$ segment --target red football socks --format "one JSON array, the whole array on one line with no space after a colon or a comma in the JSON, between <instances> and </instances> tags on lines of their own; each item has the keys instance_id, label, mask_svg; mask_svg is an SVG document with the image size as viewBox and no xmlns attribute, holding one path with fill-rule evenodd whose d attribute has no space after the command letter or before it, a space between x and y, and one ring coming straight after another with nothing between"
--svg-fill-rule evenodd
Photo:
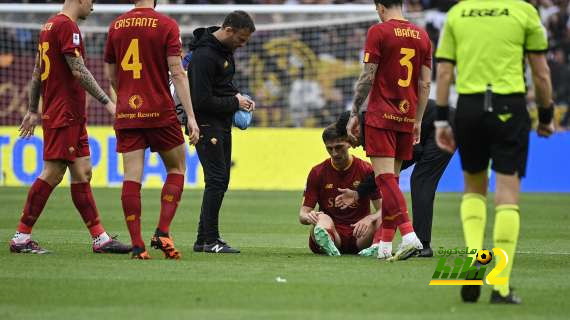
<instances>
[{"instance_id":1,"label":"red football socks","mask_svg":"<svg viewBox=\"0 0 570 320\"><path fill-rule=\"evenodd\" d=\"M100 222L99 216L89 182L83 183L72 183L70 187L72 199L75 206L79 212L92 237L97 237L105 231Z\"/></svg>"},{"instance_id":2,"label":"red football socks","mask_svg":"<svg viewBox=\"0 0 570 320\"><path fill-rule=\"evenodd\" d=\"M184 175L180 174L171 174L173 173L167 175L167 177L161 193L161 206L160 217L158 225L158 229L163 233L168 234L170 225L173 219L179 202L183 191L184 183Z\"/></svg>"},{"instance_id":3,"label":"red football socks","mask_svg":"<svg viewBox=\"0 0 570 320\"><path fill-rule=\"evenodd\" d=\"M122 194L121 200L126 223L129 231L133 247L145 248L144 241L142 240L140 219L141 215L141 199L140 194L141 184L137 182L125 180L123 183Z\"/></svg>"},{"instance_id":4,"label":"red football socks","mask_svg":"<svg viewBox=\"0 0 570 320\"><path fill-rule=\"evenodd\" d=\"M405 199L399 187L398 183L399 177L396 177L393 173L379 174L375 179L379 190L382 195L383 223L386 218L393 219L394 225L400 228L401 236L413 231L409 218Z\"/></svg>"},{"instance_id":5,"label":"red football socks","mask_svg":"<svg viewBox=\"0 0 570 320\"><path fill-rule=\"evenodd\" d=\"M39 217L53 189L53 187L46 182L38 178L37 178L32 185L28 192L28 194L18 228L18 232L30 234L32 231L33 226Z\"/></svg>"}]
</instances>

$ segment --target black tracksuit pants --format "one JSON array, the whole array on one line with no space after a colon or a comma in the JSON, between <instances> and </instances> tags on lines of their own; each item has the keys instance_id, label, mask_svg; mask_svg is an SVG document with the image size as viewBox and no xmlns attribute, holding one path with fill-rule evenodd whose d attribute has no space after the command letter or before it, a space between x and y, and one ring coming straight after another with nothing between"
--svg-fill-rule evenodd
<instances>
[{"instance_id":1,"label":"black tracksuit pants","mask_svg":"<svg viewBox=\"0 0 570 320\"><path fill-rule=\"evenodd\" d=\"M414 147L414 154L412 160L404 161L402 165L402 170L409 167L415 163L411 178L411 192L413 219L413 228L418 237L424 244L431 242L431 235L433 216L433 210L435 194L439 181L453 155L439 149L435 140L435 133L433 130L420 144Z\"/></svg>"},{"instance_id":2,"label":"black tracksuit pants","mask_svg":"<svg viewBox=\"0 0 570 320\"><path fill-rule=\"evenodd\" d=\"M213 127L200 126L201 136L196 148L197 153L204 172L205 188L203 196L199 224L198 228L197 243L211 243L220 237L218 225L219 223L219 213L226 190L227 192L230 176L231 158L232 142L231 129L225 129Z\"/></svg>"}]
</instances>

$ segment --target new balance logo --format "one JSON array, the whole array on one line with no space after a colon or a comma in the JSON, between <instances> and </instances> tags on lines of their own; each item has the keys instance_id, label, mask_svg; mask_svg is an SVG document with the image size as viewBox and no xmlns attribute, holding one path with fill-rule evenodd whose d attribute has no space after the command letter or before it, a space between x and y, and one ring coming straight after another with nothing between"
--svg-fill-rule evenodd
<instances>
[{"instance_id":1,"label":"new balance logo","mask_svg":"<svg viewBox=\"0 0 570 320\"><path fill-rule=\"evenodd\" d=\"M223 250L224 247L219 245L220 244L216 244L215 246L211 248L211 251L216 251L214 252L218 253L222 250Z\"/></svg>"}]
</instances>

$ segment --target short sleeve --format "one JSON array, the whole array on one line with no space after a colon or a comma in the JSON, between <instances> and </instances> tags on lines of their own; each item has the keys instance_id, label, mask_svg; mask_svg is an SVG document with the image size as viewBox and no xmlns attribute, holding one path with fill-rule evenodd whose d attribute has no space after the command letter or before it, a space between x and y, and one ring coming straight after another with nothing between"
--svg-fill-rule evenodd
<instances>
[{"instance_id":1,"label":"short sleeve","mask_svg":"<svg viewBox=\"0 0 570 320\"><path fill-rule=\"evenodd\" d=\"M436 51L436 55L435 55L437 59L453 61L454 63L456 60L456 43L452 28L452 17L448 12L448 17L440 34L439 40L438 47Z\"/></svg>"},{"instance_id":2,"label":"short sleeve","mask_svg":"<svg viewBox=\"0 0 570 320\"><path fill-rule=\"evenodd\" d=\"M82 51L81 48L81 44L82 38L78 27L74 22L69 21L62 24L59 29L57 35L58 33L60 48L60 53L65 55L69 55L80 56Z\"/></svg>"},{"instance_id":3,"label":"short sleeve","mask_svg":"<svg viewBox=\"0 0 570 320\"><path fill-rule=\"evenodd\" d=\"M167 57L170 56L181 56L182 54L182 49L181 51L182 46L181 41L179 28L175 21L171 21L171 24L170 29L167 36Z\"/></svg>"},{"instance_id":4,"label":"short sleeve","mask_svg":"<svg viewBox=\"0 0 570 320\"><path fill-rule=\"evenodd\" d=\"M525 27L525 51L529 52L545 52L548 48L548 42L545 28L542 24L540 18L536 9L532 5L528 5L524 7L527 12L527 23Z\"/></svg>"},{"instance_id":5,"label":"short sleeve","mask_svg":"<svg viewBox=\"0 0 570 320\"><path fill-rule=\"evenodd\" d=\"M319 177L316 168L313 168L310 172L307 181L306 186L304 191L303 206L314 208L318 201L319 181Z\"/></svg>"},{"instance_id":6,"label":"short sleeve","mask_svg":"<svg viewBox=\"0 0 570 320\"><path fill-rule=\"evenodd\" d=\"M104 61L107 63L111 64L115 64L116 62L116 58L113 44L112 39L112 33L113 35L112 28L113 30L112 25L109 29L108 35L106 41L104 52Z\"/></svg>"},{"instance_id":7,"label":"short sleeve","mask_svg":"<svg viewBox=\"0 0 570 320\"><path fill-rule=\"evenodd\" d=\"M365 43L364 52L364 56L363 63L371 63L378 64L380 60L380 53L381 33L378 25L373 25L375 26L370 27L368 31Z\"/></svg>"}]
</instances>

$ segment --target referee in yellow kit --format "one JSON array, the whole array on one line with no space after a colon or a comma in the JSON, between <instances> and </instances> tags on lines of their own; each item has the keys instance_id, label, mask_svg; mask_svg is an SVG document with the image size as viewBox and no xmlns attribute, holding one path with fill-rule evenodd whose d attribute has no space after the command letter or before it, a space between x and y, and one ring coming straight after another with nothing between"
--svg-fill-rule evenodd
<instances>
[{"instance_id":1,"label":"referee in yellow kit","mask_svg":"<svg viewBox=\"0 0 570 320\"><path fill-rule=\"evenodd\" d=\"M450 9L436 53L437 64L437 103L436 140L440 148L453 152L456 141L464 174L465 189L460 208L466 245L470 248L482 249L486 218L486 197L488 185L487 169L491 158L491 168L496 172L495 221L493 235L494 247L505 249L508 257L507 267L501 272L500 277L510 277L520 226L518 201L519 197L520 180L525 174L531 121L526 107L524 73L524 63L525 53L531 68L539 117L538 136L549 137L554 130L551 80L545 54L548 48L547 37L536 10L531 4L518 0L472 0L460 2ZM503 285L495 285L491 297L491 303L519 304L522 300L514 294L508 282ZM448 120L449 88L454 76L454 65L456 69L456 88L459 94L455 119L455 131L450 128ZM477 302L482 286L462 286L461 295L464 302Z\"/></svg>"}]
</instances>

